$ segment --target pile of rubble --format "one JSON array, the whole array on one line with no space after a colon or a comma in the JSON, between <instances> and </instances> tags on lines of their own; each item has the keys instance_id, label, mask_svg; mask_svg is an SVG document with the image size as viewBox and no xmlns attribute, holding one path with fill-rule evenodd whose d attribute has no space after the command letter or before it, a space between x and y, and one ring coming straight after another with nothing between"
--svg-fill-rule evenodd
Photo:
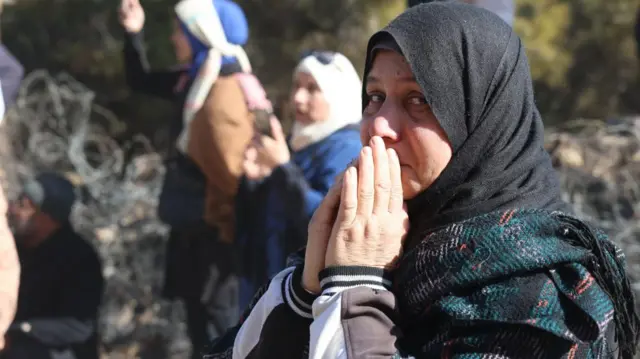
<instances>
[{"instance_id":1,"label":"pile of rubble","mask_svg":"<svg viewBox=\"0 0 640 359\"><path fill-rule=\"evenodd\" d=\"M16 106L8 113L0 142L1 179L9 198L16 195L19 181L35 171L51 170L62 171L77 185L79 198L72 215L73 226L95 245L102 258L106 283L100 322L100 329L104 357L114 359L145 358L186 358L190 350L184 323L184 310L180 304L167 302L159 296L163 279L164 253L168 230L156 217L155 210L164 174L162 158L143 137L136 137L124 144L116 142L112 137L123 127L110 111L95 104L94 93L70 77L64 74L54 77L43 71L31 73L25 80Z\"/></svg>"},{"instance_id":2,"label":"pile of rubble","mask_svg":"<svg viewBox=\"0 0 640 359\"><path fill-rule=\"evenodd\" d=\"M582 120L568 123L559 128L549 129L546 135L546 147L551 154L562 181L565 199L572 204L577 214L596 223L607 232L616 243L621 246L627 258L627 269L632 279L632 286L635 292L640 311L640 117L629 117L604 122Z\"/></svg>"},{"instance_id":3,"label":"pile of rubble","mask_svg":"<svg viewBox=\"0 0 640 359\"><path fill-rule=\"evenodd\" d=\"M26 79L16 107L9 114L0 141L1 179L10 197L15 194L19 180L36 170L53 169L66 171L79 188L80 200L73 214L73 221L78 231L93 241L102 256L107 284L101 316L101 332L104 356L113 359L144 358L186 358L190 350L184 323L184 310L180 304L167 302L160 298L167 230L156 217L155 210L164 172L161 158L141 136L124 145L114 141L112 136L122 127L111 112L93 103L94 93L68 76L61 75L54 78L45 72L34 72ZM562 180L565 199L573 205L577 214L594 221L609 233L627 254L629 271L633 279L633 287L640 299L640 118L627 118L615 121L578 121L547 131L547 146Z\"/></svg>"}]
</instances>

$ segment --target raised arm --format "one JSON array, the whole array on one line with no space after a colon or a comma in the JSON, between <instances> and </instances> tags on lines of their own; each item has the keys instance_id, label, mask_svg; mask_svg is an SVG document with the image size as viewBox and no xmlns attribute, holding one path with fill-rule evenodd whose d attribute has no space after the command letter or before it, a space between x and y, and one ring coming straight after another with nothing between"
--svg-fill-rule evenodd
<instances>
[{"instance_id":1,"label":"raised arm","mask_svg":"<svg viewBox=\"0 0 640 359\"><path fill-rule=\"evenodd\" d=\"M144 11L138 0L123 0L119 9L120 17L120 21L125 31L124 56L125 74L127 82L133 91L139 92L155 96L171 99L175 97L175 88L179 78L183 72L178 70L155 71L151 71L146 53L143 36L143 28L145 20L145 16Z\"/></svg>"},{"instance_id":2,"label":"raised arm","mask_svg":"<svg viewBox=\"0 0 640 359\"><path fill-rule=\"evenodd\" d=\"M309 243L306 254L306 258L313 258L313 252L326 253L321 263L306 262L303 286L313 292L321 291L322 295L315 301L313 307L314 321L311 328L311 357L336 358L401 358L396 348L397 337L395 296L391 291L391 278L389 271L393 269L400 253L403 239L408 229L408 216L403 207L400 165L395 151L386 149L380 137L374 137L372 146L366 146L361 150L358 164L349 167L340 181L334 185L314 215L309 228Z\"/></svg>"}]
</instances>

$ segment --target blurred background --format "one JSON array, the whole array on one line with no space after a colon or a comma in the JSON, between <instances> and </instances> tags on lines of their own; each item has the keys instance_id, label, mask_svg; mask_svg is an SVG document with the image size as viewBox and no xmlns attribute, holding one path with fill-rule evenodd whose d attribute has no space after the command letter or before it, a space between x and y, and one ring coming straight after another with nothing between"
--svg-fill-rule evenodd
<instances>
[{"instance_id":1,"label":"blurred background","mask_svg":"<svg viewBox=\"0 0 640 359\"><path fill-rule=\"evenodd\" d=\"M164 101L131 93L125 84L122 59L123 32L117 18L117 0L3 0L0 40L24 66L27 75L15 109L11 109L0 143L2 179L10 195L20 177L46 168L66 171L83 189L83 197L74 214L74 222L79 231L95 242L103 258L107 285L100 328L105 358L185 358L189 350L183 323L184 314L180 303L168 303L158 298L167 230L155 217L155 206L163 174L162 158L169 147L167 114L177 110ZM514 30L522 37L529 56L538 106L548 128L547 142L564 184L566 197L584 217L598 221L626 251L636 291L640 293L640 130L640 81L635 30L638 0L518 0ZM407 0L237 0L247 14L251 33L247 51L257 75L264 84L286 129L290 120L286 104L293 69L303 49L318 48L342 51L362 70L366 42L370 35L406 8ZM170 67L175 61L169 38L175 0L140 0L146 12L145 39L152 68Z\"/></svg>"},{"instance_id":2,"label":"blurred background","mask_svg":"<svg viewBox=\"0 0 640 359\"><path fill-rule=\"evenodd\" d=\"M554 124L576 118L603 118L639 112L640 104L637 98L639 83L637 73L638 61L634 30L638 0L517 0L517 17L514 28L523 39L528 51L539 108L548 124ZM122 31L117 18L117 2L102 0L6 0L2 16L2 41L20 60L27 70L46 69L52 72L65 71L95 91L97 103L107 106L127 124L127 132L148 134L159 147L169 144L162 143L164 128L158 126L157 117L166 111L159 103L131 95L124 84L122 60ZM370 35L406 8L407 0L239 0L249 19L251 35L247 49L255 71L275 101L283 101L288 94L291 70L297 61L301 50L312 47L334 49L343 52L357 65L363 65L363 51ZM175 63L169 40L173 0L142 0L148 20L144 30L152 68L162 68Z\"/></svg>"}]
</instances>

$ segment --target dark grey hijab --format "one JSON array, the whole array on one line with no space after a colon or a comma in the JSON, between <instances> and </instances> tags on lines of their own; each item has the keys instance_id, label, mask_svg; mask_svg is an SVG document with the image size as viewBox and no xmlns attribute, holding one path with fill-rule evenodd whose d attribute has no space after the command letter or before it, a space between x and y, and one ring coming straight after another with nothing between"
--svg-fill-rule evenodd
<instances>
[{"instance_id":1,"label":"dark grey hijab","mask_svg":"<svg viewBox=\"0 0 640 359\"><path fill-rule=\"evenodd\" d=\"M397 48L408 61L429 105L448 136L454 152L450 163L433 185L408 203L413 234L420 235L437 227L493 211L513 208L528 209L566 210L567 206L561 201L559 182L548 155L543 146L543 123L535 105L528 63L520 39L504 21L489 11L458 2L437 2L415 6L407 10L374 36L369 41L364 78L370 70L377 48ZM363 88L363 106L367 105Z\"/></svg>"},{"instance_id":2,"label":"dark grey hijab","mask_svg":"<svg viewBox=\"0 0 640 359\"><path fill-rule=\"evenodd\" d=\"M404 55L434 114L446 133L453 147L453 157L435 183L408 203L411 227L404 256L410 255L426 234L444 226L490 212L514 209L570 210L561 199L559 182L548 155L543 146L543 123L535 104L528 62L520 39L504 21L487 10L456 2L432 2L411 7L370 39L365 66L365 82L378 49L383 48L399 52ZM584 235L575 243L592 251L598 263L593 272L598 283L610 296L615 305L617 334L622 355L628 358L639 338L640 321L634 310L629 281L617 259L615 267L610 266L597 237ZM415 274L428 267L429 263L410 264L401 277L414 284ZM363 86L363 109L366 105L367 97ZM576 220L580 228L587 226Z\"/></svg>"}]
</instances>

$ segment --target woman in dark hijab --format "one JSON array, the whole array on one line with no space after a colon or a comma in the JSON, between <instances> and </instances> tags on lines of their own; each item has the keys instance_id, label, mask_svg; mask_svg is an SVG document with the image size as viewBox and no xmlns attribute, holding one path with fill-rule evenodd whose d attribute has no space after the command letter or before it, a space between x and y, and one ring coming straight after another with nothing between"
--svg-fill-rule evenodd
<instances>
[{"instance_id":1,"label":"woman in dark hijab","mask_svg":"<svg viewBox=\"0 0 640 359\"><path fill-rule=\"evenodd\" d=\"M543 144L543 124L534 102L528 63L520 40L503 21L489 11L461 3L444 2L413 6L370 39L365 67L363 97L362 149L358 163L350 166L319 207L310 226L304 262L291 260L291 267L274 277L237 328L214 344L212 358L221 353L233 353L233 358L403 358L632 358L638 341L638 320L621 253L604 235L571 215L560 197L558 182Z\"/></svg>"}]
</instances>

